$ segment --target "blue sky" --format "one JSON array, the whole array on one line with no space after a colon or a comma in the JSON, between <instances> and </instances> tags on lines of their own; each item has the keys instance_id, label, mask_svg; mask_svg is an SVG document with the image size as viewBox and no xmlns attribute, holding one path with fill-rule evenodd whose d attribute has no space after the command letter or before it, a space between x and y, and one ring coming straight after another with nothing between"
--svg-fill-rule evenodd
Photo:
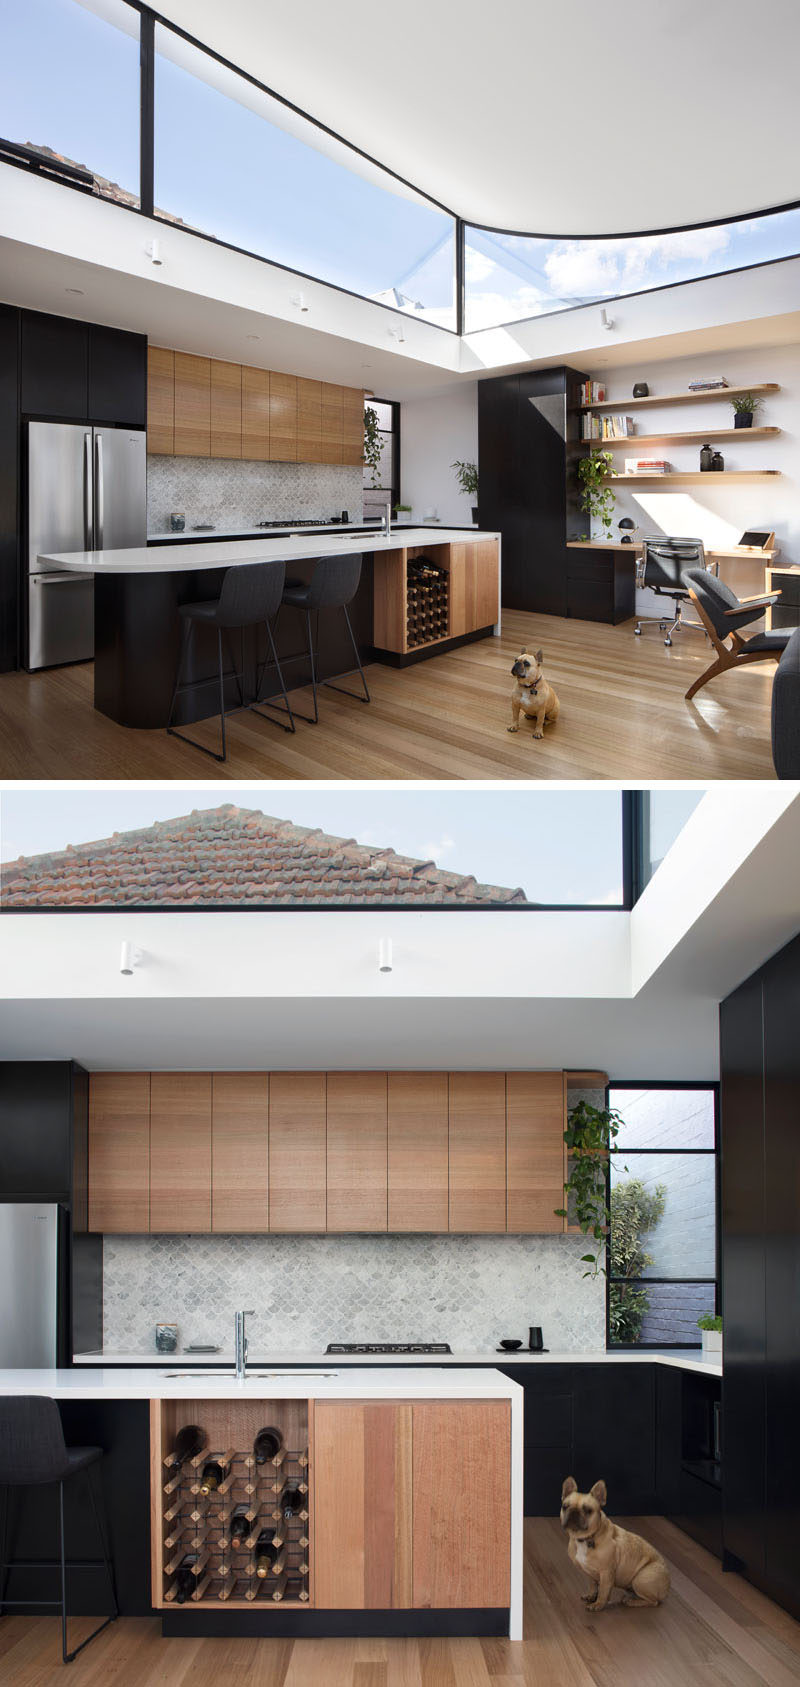
<instances>
[{"instance_id":1,"label":"blue sky","mask_svg":"<svg viewBox=\"0 0 800 1687\"><path fill-rule=\"evenodd\" d=\"M370 297L398 287L426 319L453 327L452 224L432 206L421 205L363 180L160 55L156 71L156 204L221 239ZM10 139L50 145L135 193L138 189L138 40L74 0L0 0L4 52L0 58L0 131ZM732 225L623 240L542 240L469 229L466 258L468 331L791 254L800 250L800 210ZM131 17L130 9L116 0L120 17Z\"/></svg>"},{"instance_id":2,"label":"blue sky","mask_svg":"<svg viewBox=\"0 0 800 1687\"><path fill-rule=\"evenodd\" d=\"M439 866L511 888L521 886L532 901L616 901L620 893L621 796L618 790L565 791L493 788L483 790L355 787L329 789L279 785L246 788L226 784L209 788L172 786L144 789L103 785L88 790L6 788L0 795L0 859L6 861L106 837L113 833L230 802L376 846L387 846L414 857L434 859Z\"/></svg>"}]
</instances>

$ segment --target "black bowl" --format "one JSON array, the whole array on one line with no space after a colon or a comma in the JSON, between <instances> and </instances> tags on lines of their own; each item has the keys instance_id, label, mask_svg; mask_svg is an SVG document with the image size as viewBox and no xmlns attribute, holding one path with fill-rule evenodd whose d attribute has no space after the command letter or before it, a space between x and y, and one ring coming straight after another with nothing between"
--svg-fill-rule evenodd
<instances>
[{"instance_id":1,"label":"black bowl","mask_svg":"<svg viewBox=\"0 0 800 1687\"><path fill-rule=\"evenodd\" d=\"M501 1348L507 1351L514 1351L520 1349L523 1344L521 1340L515 1339L501 1339L499 1344Z\"/></svg>"}]
</instances>

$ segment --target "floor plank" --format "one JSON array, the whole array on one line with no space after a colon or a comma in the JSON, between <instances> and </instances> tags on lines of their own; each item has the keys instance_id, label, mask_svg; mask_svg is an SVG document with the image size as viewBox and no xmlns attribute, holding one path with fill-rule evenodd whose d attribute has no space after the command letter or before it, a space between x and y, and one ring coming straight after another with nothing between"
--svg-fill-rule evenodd
<instances>
[{"instance_id":1,"label":"floor plank","mask_svg":"<svg viewBox=\"0 0 800 1687\"><path fill-rule=\"evenodd\" d=\"M293 1640L162 1639L159 1619L122 1619L103 1633L69 1668L70 1687L317 1687L675 1687L793 1687L800 1678L800 1624L734 1574L723 1575L719 1562L663 1518L620 1519L653 1541L669 1560L673 1579L671 1596L658 1610L628 1609L616 1603L593 1615L579 1597L588 1584L567 1558L566 1544L556 1519L528 1519L525 1528L525 1640L471 1638ZM0 1681L18 1687L55 1687L66 1680L60 1663L58 1619L10 1617L0 1620ZM93 1625L82 1618L70 1629L76 1640Z\"/></svg>"},{"instance_id":2,"label":"floor plank","mask_svg":"<svg viewBox=\"0 0 800 1687\"><path fill-rule=\"evenodd\" d=\"M229 759L223 766L166 733L125 730L93 710L91 663L31 674L0 674L0 778L171 779L474 779L771 779L770 703L774 664L759 664L719 676L688 705L683 692L709 662L710 647L702 634L686 629L667 650L656 630L635 638L631 621L617 627L506 610L502 638L482 640L401 671L376 664L369 667L370 706L330 690L322 693L320 726L301 723L293 737L248 712L229 719ZM560 720L536 742L527 727L509 735L511 663L521 647L544 648L546 672L561 700ZM196 728L198 737L216 748L219 722L210 719Z\"/></svg>"}]
</instances>

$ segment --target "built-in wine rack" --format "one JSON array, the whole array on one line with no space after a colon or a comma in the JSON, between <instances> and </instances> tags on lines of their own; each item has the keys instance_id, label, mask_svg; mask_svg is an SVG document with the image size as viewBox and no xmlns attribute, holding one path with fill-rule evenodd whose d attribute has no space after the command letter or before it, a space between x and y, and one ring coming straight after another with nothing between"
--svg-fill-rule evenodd
<instances>
[{"instance_id":1,"label":"built-in wine rack","mask_svg":"<svg viewBox=\"0 0 800 1687\"><path fill-rule=\"evenodd\" d=\"M406 571L406 644L408 650L447 638L449 633L449 574L447 569L430 555L409 550Z\"/></svg>"},{"instance_id":2,"label":"built-in wine rack","mask_svg":"<svg viewBox=\"0 0 800 1687\"><path fill-rule=\"evenodd\" d=\"M155 1493L153 1602L165 1608L220 1605L242 1608L311 1602L311 1489L306 1402L249 1402L220 1409L216 1402L179 1403L153 1402L155 1416L152 1479L160 1491ZM200 1425L207 1439L202 1451L173 1469L172 1449L177 1431L189 1423ZM257 1430L269 1424L280 1429L284 1441L274 1458L258 1463L252 1447ZM242 1543L234 1545L229 1535L235 1511L247 1508ZM222 1474L217 1487L207 1494L202 1492L204 1470L210 1465L219 1466ZM256 1549L265 1538L270 1544L269 1554Z\"/></svg>"}]
</instances>

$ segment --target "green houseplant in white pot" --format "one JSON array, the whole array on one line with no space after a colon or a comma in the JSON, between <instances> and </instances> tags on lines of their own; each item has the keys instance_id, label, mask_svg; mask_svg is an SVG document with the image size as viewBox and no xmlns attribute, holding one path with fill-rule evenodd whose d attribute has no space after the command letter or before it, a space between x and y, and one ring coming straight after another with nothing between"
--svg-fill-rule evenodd
<instances>
[{"instance_id":1,"label":"green houseplant in white pot","mask_svg":"<svg viewBox=\"0 0 800 1687\"><path fill-rule=\"evenodd\" d=\"M702 1337L702 1355L704 1359L719 1360L722 1354L722 1317L705 1311L696 1321Z\"/></svg>"}]
</instances>

